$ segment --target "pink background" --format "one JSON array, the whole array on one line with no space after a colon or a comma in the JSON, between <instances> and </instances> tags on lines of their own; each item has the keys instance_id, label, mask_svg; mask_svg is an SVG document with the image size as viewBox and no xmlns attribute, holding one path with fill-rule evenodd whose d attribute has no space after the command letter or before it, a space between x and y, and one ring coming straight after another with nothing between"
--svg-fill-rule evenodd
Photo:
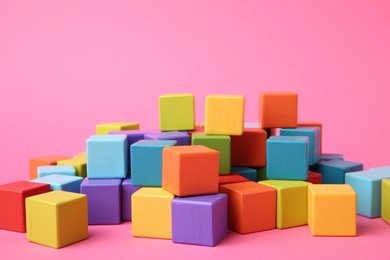
<instances>
[{"instance_id":1,"label":"pink background","mask_svg":"<svg viewBox=\"0 0 390 260\"><path fill-rule=\"evenodd\" d=\"M51 154L73 155L85 149L85 139L93 133L95 124L113 121L139 121L142 129L154 129L158 127L158 98L159 94L191 92L196 95L197 122L203 121L204 99L207 94L240 94L246 96L246 122L257 121L257 95L265 91L293 91L299 93L299 119L323 122L323 151L344 153L346 160L364 162L365 168L389 165L390 141L389 105L390 67L389 1L351 1L343 0L321 1L178 1L122 1L116 0L106 1L0 0L0 166L0 183L28 178L28 158ZM169 241L131 238L129 223L118 226L90 227L91 239L57 251L26 242L24 235L0 230L0 254L25 256L41 255L67 259L68 252L82 256L93 255L113 255L190 257L279 256L344 256L348 254L358 256L389 253L390 227L379 219L371 220L358 217L359 238L313 238L307 227L269 231L243 236L232 234L217 248L209 248L173 244Z\"/></svg>"}]
</instances>

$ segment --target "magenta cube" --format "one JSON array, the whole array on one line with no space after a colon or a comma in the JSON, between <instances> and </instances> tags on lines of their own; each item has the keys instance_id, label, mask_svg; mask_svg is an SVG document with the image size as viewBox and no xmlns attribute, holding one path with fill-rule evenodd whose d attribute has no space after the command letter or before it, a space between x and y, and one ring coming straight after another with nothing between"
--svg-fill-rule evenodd
<instances>
[{"instance_id":1,"label":"magenta cube","mask_svg":"<svg viewBox=\"0 0 390 260\"><path fill-rule=\"evenodd\" d=\"M88 201L88 224L92 225L95 224L121 224L121 191L122 179L93 179L85 178L81 184L81 193L86 194Z\"/></svg>"},{"instance_id":2,"label":"magenta cube","mask_svg":"<svg viewBox=\"0 0 390 260\"><path fill-rule=\"evenodd\" d=\"M172 241L176 243L194 244L208 246L216 246L228 233L228 222L227 199L226 194L217 194L213 195L197 196L189 197L175 198L172 202Z\"/></svg>"},{"instance_id":3,"label":"magenta cube","mask_svg":"<svg viewBox=\"0 0 390 260\"><path fill-rule=\"evenodd\" d=\"M176 140L177 142L176 146L177 145L189 145L191 144L190 140L190 136L187 132L171 131L170 132L150 133L144 135L144 139L147 140Z\"/></svg>"},{"instance_id":4,"label":"magenta cube","mask_svg":"<svg viewBox=\"0 0 390 260\"><path fill-rule=\"evenodd\" d=\"M131 221L131 198L132 194L141 188L141 186L133 186L130 178L126 178L128 179L124 179L122 183L122 220L125 221Z\"/></svg>"}]
</instances>

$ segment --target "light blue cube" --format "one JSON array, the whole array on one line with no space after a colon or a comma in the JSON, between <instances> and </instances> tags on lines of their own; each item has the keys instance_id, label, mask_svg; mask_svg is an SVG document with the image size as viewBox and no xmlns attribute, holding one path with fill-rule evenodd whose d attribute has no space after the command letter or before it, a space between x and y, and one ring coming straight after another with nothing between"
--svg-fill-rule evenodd
<instances>
[{"instance_id":1,"label":"light blue cube","mask_svg":"<svg viewBox=\"0 0 390 260\"><path fill-rule=\"evenodd\" d=\"M237 174L242 176L246 178L250 181L251 181L257 182L257 172L255 169L246 167L231 167L231 174Z\"/></svg>"},{"instance_id":2,"label":"light blue cube","mask_svg":"<svg viewBox=\"0 0 390 260\"><path fill-rule=\"evenodd\" d=\"M345 176L345 183L351 185L355 191L357 195L357 214L367 217L372 218L381 217L381 185L382 179L386 178L390 178L390 171L385 171L370 169L371 170L348 173Z\"/></svg>"},{"instance_id":3,"label":"light blue cube","mask_svg":"<svg viewBox=\"0 0 390 260\"><path fill-rule=\"evenodd\" d=\"M363 164L357 162L353 162L336 159L332 160L326 161L320 161L317 165L315 171L321 174L322 178L322 184L345 184L345 174L349 172L363 171Z\"/></svg>"},{"instance_id":4,"label":"light blue cube","mask_svg":"<svg viewBox=\"0 0 390 260\"><path fill-rule=\"evenodd\" d=\"M131 145L130 149L131 151L131 175L132 185L139 186L144 186L161 187L162 183L162 152L164 147L173 146L178 142L173 140L141 140Z\"/></svg>"},{"instance_id":5,"label":"light blue cube","mask_svg":"<svg viewBox=\"0 0 390 260\"><path fill-rule=\"evenodd\" d=\"M320 149L321 142L320 129L319 127L298 127L296 128L282 128L280 131L280 136L307 136L309 139L309 165L313 165L317 163L320 159L321 152Z\"/></svg>"},{"instance_id":6,"label":"light blue cube","mask_svg":"<svg viewBox=\"0 0 390 260\"><path fill-rule=\"evenodd\" d=\"M59 190L71 192L80 193L80 186L83 180L83 178L78 176L73 176L56 174L52 174L46 176L31 180L33 182L49 184L51 186L51 190Z\"/></svg>"},{"instance_id":7,"label":"light blue cube","mask_svg":"<svg viewBox=\"0 0 390 260\"><path fill-rule=\"evenodd\" d=\"M266 151L267 160L266 169L267 179L280 180L306 180L308 172L308 149L309 139L308 137L294 136L271 136L267 141L267 153Z\"/></svg>"},{"instance_id":8,"label":"light blue cube","mask_svg":"<svg viewBox=\"0 0 390 260\"><path fill-rule=\"evenodd\" d=\"M128 175L129 161L129 152L126 135L93 135L88 138L87 143L87 175L89 179L98 178L124 178Z\"/></svg>"},{"instance_id":9,"label":"light blue cube","mask_svg":"<svg viewBox=\"0 0 390 260\"><path fill-rule=\"evenodd\" d=\"M37 169L38 177L42 177L53 174L67 175L72 176L76 176L76 171L74 167L69 165L51 165L49 166L41 166L37 167Z\"/></svg>"}]
</instances>

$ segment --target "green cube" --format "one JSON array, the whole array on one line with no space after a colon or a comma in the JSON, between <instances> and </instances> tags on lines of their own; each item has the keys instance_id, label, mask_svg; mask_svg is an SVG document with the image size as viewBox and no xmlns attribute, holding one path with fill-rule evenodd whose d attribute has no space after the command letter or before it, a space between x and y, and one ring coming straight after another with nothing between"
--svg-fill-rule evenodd
<instances>
[{"instance_id":1,"label":"green cube","mask_svg":"<svg viewBox=\"0 0 390 260\"><path fill-rule=\"evenodd\" d=\"M189 130L193 130L195 127L194 99L194 95L190 94L172 94L168 95L163 95L159 96L160 127L160 131L168 131Z\"/></svg>"}]
</instances>

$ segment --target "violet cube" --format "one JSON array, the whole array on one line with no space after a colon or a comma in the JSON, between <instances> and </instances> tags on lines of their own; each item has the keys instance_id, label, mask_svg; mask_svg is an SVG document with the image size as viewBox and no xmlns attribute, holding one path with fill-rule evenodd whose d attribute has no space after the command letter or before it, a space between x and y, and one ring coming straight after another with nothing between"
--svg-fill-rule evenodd
<instances>
[{"instance_id":1,"label":"violet cube","mask_svg":"<svg viewBox=\"0 0 390 260\"><path fill-rule=\"evenodd\" d=\"M144 135L144 139L147 140L176 140L177 142L177 146L189 145L191 144L189 135L187 132L171 131L170 132L150 133Z\"/></svg>"},{"instance_id":2,"label":"violet cube","mask_svg":"<svg viewBox=\"0 0 390 260\"><path fill-rule=\"evenodd\" d=\"M135 192L142 187L140 186L133 186L130 178L126 178L128 179L124 179L122 183L122 220L125 221L131 221L131 197L134 192Z\"/></svg>"},{"instance_id":3,"label":"violet cube","mask_svg":"<svg viewBox=\"0 0 390 260\"><path fill-rule=\"evenodd\" d=\"M216 195L211 195L175 198L172 202L172 241L176 243L194 244L208 246L216 246L228 233L228 222L227 199L226 194L214 194Z\"/></svg>"},{"instance_id":4,"label":"violet cube","mask_svg":"<svg viewBox=\"0 0 390 260\"><path fill-rule=\"evenodd\" d=\"M81 185L81 193L87 195L88 203L88 224L121 224L121 189L122 179L93 179L85 178Z\"/></svg>"}]
</instances>

